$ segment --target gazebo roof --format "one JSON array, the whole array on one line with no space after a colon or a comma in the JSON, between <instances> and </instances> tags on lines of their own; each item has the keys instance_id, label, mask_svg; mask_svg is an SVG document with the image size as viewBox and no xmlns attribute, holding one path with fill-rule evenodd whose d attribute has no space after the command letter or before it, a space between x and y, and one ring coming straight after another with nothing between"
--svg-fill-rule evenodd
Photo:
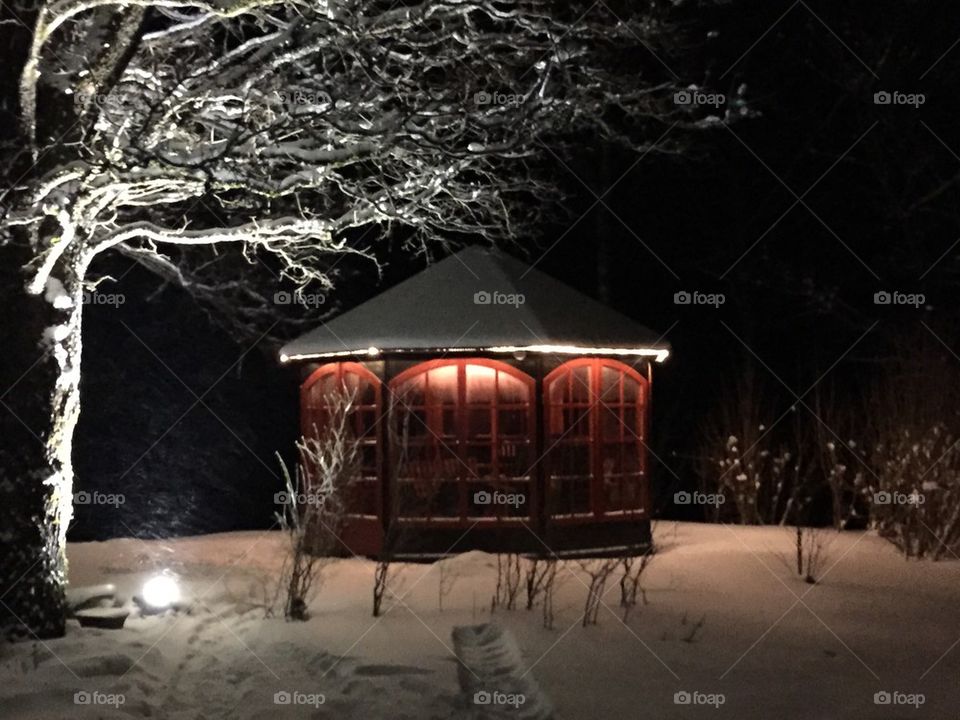
<instances>
[{"instance_id":1,"label":"gazebo roof","mask_svg":"<svg viewBox=\"0 0 960 720\"><path fill-rule=\"evenodd\" d=\"M532 352L555 354L649 356L661 362L669 354L670 344L647 328L549 276L504 253L471 246L443 260L285 345L279 354L282 362L332 357L383 356L405 353Z\"/></svg>"}]
</instances>

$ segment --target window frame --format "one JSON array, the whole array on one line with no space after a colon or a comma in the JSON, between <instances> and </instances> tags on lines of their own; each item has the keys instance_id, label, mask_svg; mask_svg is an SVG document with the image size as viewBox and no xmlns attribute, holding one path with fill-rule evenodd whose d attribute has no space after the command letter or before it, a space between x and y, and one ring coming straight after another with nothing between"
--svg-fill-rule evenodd
<instances>
[{"instance_id":1,"label":"window frame","mask_svg":"<svg viewBox=\"0 0 960 720\"><path fill-rule=\"evenodd\" d=\"M436 517L430 514L426 516L398 515L397 521L404 524L455 525L477 522L481 524L530 522L536 518L537 482L536 463L532 462L526 470L526 477L507 480L512 483L526 482L526 513L515 515L477 515L470 512L473 504L469 501L474 488L484 483L470 468L466 448L487 445L490 449L491 478L500 478L502 436L499 420L501 411L521 409L526 412L526 433L522 435L525 445L530 448L530 456L535 459L538 445L537 402L537 380L523 370L500 360L473 357L469 358L444 358L422 361L407 368L389 380L387 384L391 399L399 395L404 385L421 375L425 375L425 404L414 409L422 409L425 414L429 444L434 448L446 446L447 451L452 449L456 460L457 478L442 478L442 482L457 482L457 504L454 515ZM470 432L469 415L478 403L467 403L467 366L478 366L495 370L494 391L489 403L483 403L490 414L490 430L488 442L484 442ZM454 407L455 448L442 440L442 412L435 411L443 405L434 405L428 401L429 372L444 367L456 367L456 399ZM515 402L501 402L499 395L499 373L503 373L522 382L525 390L524 400ZM392 481L401 482L391 471Z\"/></svg>"},{"instance_id":2,"label":"window frame","mask_svg":"<svg viewBox=\"0 0 960 720\"><path fill-rule=\"evenodd\" d=\"M650 420L650 380L634 367L615 359L596 357L570 359L562 363L543 377L544 439L547 448L544 454L544 495L548 498L545 512L548 522L560 524L645 518L649 516L649 481L646 446ZM586 444L589 449L589 475L580 475L578 479L586 482L588 489L588 507L586 511L564 513L552 511L549 500L554 485L551 461L557 448L573 442L564 443L563 436L571 430L565 426L559 440L553 437L555 414L559 412L563 423L565 411L578 408L585 410L584 414L577 417L577 423L586 415L588 422L588 430ZM637 457L637 489L639 493L639 507L608 510L603 468L605 444L636 447ZM604 437L604 413L612 410L603 401L602 373L605 367L618 371L618 397L615 408L619 431L614 441ZM551 390L555 382L574 382L574 371L585 366L588 370L587 401L570 400L572 393L568 387L563 389L563 400L559 403L551 401ZM625 377L637 382L639 399L633 402L625 401ZM628 427L623 423L623 411L632 406L636 415L631 442L627 436ZM621 468L619 482L622 493L627 481ZM560 482L572 482L566 478Z\"/></svg>"},{"instance_id":3,"label":"window frame","mask_svg":"<svg viewBox=\"0 0 960 720\"><path fill-rule=\"evenodd\" d=\"M373 430L364 435L363 446L374 446L374 465L373 472L361 475L356 481L366 486L372 486L370 493L373 498L374 514L350 512L345 513L345 517L370 521L375 520L379 523L383 515L383 434L380 427L383 416L383 384L379 377L361 363L344 361L323 364L311 372L300 386L300 400L301 408L300 427L302 435L307 436L312 430L316 417L311 417L319 408L311 407L308 401L312 387L332 374L335 378L335 383L345 389L344 377L349 374L357 376L362 384L365 381L372 384L374 391L374 404L359 404L351 411L373 411L375 418Z\"/></svg>"}]
</instances>

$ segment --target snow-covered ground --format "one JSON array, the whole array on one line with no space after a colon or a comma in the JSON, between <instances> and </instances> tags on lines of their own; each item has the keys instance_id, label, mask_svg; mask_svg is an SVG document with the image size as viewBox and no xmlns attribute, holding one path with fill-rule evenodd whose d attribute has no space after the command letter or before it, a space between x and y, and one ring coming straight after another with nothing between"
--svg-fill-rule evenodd
<instances>
[{"instance_id":1,"label":"snow-covered ground","mask_svg":"<svg viewBox=\"0 0 960 720\"><path fill-rule=\"evenodd\" d=\"M792 535L786 529L663 523L655 531L662 550L644 576L649 603L621 622L616 582L610 583L597 627L580 627L585 587L574 562L560 570L554 630L543 629L539 610L497 611L492 618L513 631L536 678L563 718L625 718L849 719L957 718L960 696L960 562L907 562L886 542L868 533L831 534L823 581L811 586L791 574ZM0 657L0 718L11 719L148 717L157 718L469 718L460 702L451 633L453 626L487 622L495 578L495 558L475 552L444 561L456 581L438 609L439 565L403 565L393 590L403 598L380 620L370 616L373 564L347 559L330 566L306 624L264 618L263 603L283 550L279 533L242 532L166 541L117 540L70 545L70 576L73 586L113 581L128 598L158 568L177 572L193 606L189 614L131 618L121 631L81 629L73 620L65 639L5 646ZM103 702L122 694L122 705L75 705L74 694L85 690ZM721 705L676 704L675 693L686 691L699 700L723 701ZM277 692L298 693L299 705L274 704ZM892 693L894 704L875 704L877 692Z\"/></svg>"}]
</instances>

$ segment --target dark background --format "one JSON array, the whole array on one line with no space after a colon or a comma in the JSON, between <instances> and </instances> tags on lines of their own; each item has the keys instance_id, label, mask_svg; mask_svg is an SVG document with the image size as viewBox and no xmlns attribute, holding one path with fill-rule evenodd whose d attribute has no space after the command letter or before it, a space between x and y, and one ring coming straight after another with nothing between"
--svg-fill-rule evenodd
<instances>
[{"instance_id":1,"label":"dark background","mask_svg":"<svg viewBox=\"0 0 960 720\"><path fill-rule=\"evenodd\" d=\"M959 45L960 15L950 2L767 2L702 7L688 2L677 15L692 43L664 62L678 78L733 97L744 83L753 118L687 135L688 151L639 157L585 137L576 156L554 168L570 197L540 238L516 239L539 268L667 335L675 350L654 380L654 482L660 497L695 482L702 425L738 378L752 370L766 382L776 418L817 380L852 408L895 349L926 340L945 353L956 352L960 219ZM117 511L78 506L71 535L74 540L126 536L154 537L269 526L279 478L275 451L288 455L297 431L297 371L277 367L274 344L238 341L177 287L157 288L157 280L125 259L105 258L96 270L120 279L101 290L125 294L123 306L90 307L85 317L83 411L75 443L77 488L124 493L127 502ZM391 248L382 278L370 264L354 263L328 298L327 307L350 307L424 267L424 260ZM673 294L680 290L724 293L727 302L719 308L674 305ZM926 294L922 308L876 306L873 293L884 290ZM873 94L883 90L925 94L921 108L876 105ZM707 66L707 76L687 76L688 68Z\"/></svg>"}]
</instances>

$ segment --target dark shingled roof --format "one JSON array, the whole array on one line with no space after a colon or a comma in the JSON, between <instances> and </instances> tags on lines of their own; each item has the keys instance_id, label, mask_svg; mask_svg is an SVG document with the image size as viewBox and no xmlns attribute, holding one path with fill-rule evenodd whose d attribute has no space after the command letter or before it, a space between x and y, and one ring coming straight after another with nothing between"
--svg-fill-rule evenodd
<instances>
[{"instance_id":1,"label":"dark shingled roof","mask_svg":"<svg viewBox=\"0 0 960 720\"><path fill-rule=\"evenodd\" d=\"M497 251L472 246L441 261L282 347L281 361L352 355L380 354L443 351L454 353L467 351L576 353L580 347L584 355L609 354L651 355L662 361L671 347L654 332L585 295L510 256Z\"/></svg>"}]
</instances>

